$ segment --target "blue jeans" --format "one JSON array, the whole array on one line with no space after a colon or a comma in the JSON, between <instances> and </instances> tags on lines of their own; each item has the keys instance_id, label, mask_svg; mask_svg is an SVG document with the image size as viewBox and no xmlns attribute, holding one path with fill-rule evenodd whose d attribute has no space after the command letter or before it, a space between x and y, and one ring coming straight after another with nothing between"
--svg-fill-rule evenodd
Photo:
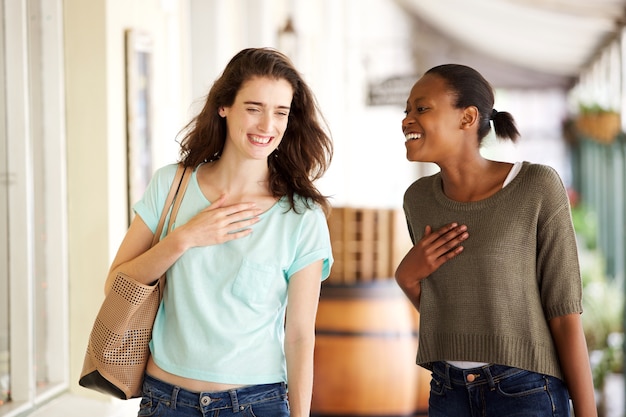
<instances>
[{"instance_id":1,"label":"blue jeans","mask_svg":"<svg viewBox=\"0 0 626 417\"><path fill-rule=\"evenodd\" d=\"M280 383L248 386L237 389L215 392L192 392L146 375L143 384L143 396L140 403L139 417L232 417L289 417L289 410L285 383Z\"/></svg>"},{"instance_id":2,"label":"blue jeans","mask_svg":"<svg viewBox=\"0 0 626 417\"><path fill-rule=\"evenodd\" d=\"M564 383L557 378L507 366L491 365L470 369L461 369L444 362L435 362L431 381L428 416L433 417L555 417L570 417L569 393Z\"/></svg>"}]
</instances>

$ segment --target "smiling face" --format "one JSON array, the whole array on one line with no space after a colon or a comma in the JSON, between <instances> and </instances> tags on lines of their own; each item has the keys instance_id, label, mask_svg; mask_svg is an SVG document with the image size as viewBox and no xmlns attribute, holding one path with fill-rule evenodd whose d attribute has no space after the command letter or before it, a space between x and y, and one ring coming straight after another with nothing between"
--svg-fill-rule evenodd
<instances>
[{"instance_id":1,"label":"smiling face","mask_svg":"<svg viewBox=\"0 0 626 417\"><path fill-rule=\"evenodd\" d=\"M406 140L405 144L407 151L407 159L411 161L428 162L433 162L437 163L459 151L459 142L464 114L464 110L455 108L456 97L450 90L444 79L435 75L427 74L417 81L411 91L406 105L405 116L402 122L402 129Z\"/></svg>"},{"instance_id":2,"label":"smiling face","mask_svg":"<svg viewBox=\"0 0 626 417\"><path fill-rule=\"evenodd\" d=\"M224 153L235 151L245 158L258 159L266 159L278 146L287 127L289 113L294 91L291 86L286 80L263 77L254 77L243 83L235 98L234 102L231 106L219 108L219 116L226 118L227 132Z\"/></svg>"}]
</instances>

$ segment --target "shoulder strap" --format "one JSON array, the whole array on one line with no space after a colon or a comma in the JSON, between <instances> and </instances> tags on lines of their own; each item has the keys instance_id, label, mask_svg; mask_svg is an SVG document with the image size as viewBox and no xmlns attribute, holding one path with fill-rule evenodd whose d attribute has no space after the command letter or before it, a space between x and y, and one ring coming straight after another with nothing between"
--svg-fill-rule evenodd
<instances>
[{"instance_id":1,"label":"shoulder strap","mask_svg":"<svg viewBox=\"0 0 626 417\"><path fill-rule=\"evenodd\" d=\"M187 171L189 171L192 169L188 167L184 169L183 175L180 182L178 193L177 193L170 217L168 226L168 230L167 234L171 232L179 209L185 193L188 184L191 176Z\"/></svg>"},{"instance_id":2,"label":"shoulder strap","mask_svg":"<svg viewBox=\"0 0 626 417\"><path fill-rule=\"evenodd\" d=\"M173 181L171 186L162 211L158 225L153 238L152 245L153 246L159 241L169 209L172 205L185 176L186 168L181 164L179 164ZM173 223L171 219L169 224Z\"/></svg>"}]
</instances>

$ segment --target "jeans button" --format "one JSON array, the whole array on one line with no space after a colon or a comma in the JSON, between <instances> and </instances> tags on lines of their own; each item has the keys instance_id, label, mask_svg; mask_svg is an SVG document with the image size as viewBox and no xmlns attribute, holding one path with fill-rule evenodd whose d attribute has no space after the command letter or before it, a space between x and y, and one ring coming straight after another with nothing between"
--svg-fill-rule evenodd
<instances>
[{"instance_id":1,"label":"jeans button","mask_svg":"<svg viewBox=\"0 0 626 417\"><path fill-rule=\"evenodd\" d=\"M471 382L470 383L474 381L477 377L477 376L473 374L468 374L466 378L467 382Z\"/></svg>"},{"instance_id":2,"label":"jeans button","mask_svg":"<svg viewBox=\"0 0 626 417\"><path fill-rule=\"evenodd\" d=\"M208 396L202 396L200 400L200 402L203 406L207 406L208 405L211 403L211 398Z\"/></svg>"}]
</instances>

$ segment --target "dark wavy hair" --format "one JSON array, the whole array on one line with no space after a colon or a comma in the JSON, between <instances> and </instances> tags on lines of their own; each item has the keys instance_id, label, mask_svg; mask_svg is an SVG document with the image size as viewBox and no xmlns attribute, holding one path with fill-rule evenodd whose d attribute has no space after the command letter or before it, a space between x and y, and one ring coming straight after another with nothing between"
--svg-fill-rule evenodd
<instances>
[{"instance_id":1,"label":"dark wavy hair","mask_svg":"<svg viewBox=\"0 0 626 417\"><path fill-rule=\"evenodd\" d=\"M445 80L451 91L456 97L455 108L462 108L473 106L477 107L480 115L478 134L479 143L491 130L490 120L492 119L496 136L501 139L509 139L515 143L520 135L512 115L507 112L494 111L493 107L495 99L493 89L489 82L477 71L470 67L458 64L444 64L432 68L425 73L438 76Z\"/></svg>"},{"instance_id":2,"label":"dark wavy hair","mask_svg":"<svg viewBox=\"0 0 626 417\"><path fill-rule=\"evenodd\" d=\"M323 129L320 120L327 127L313 94L288 57L272 48L248 48L237 53L229 62L221 75L214 83L208 94L203 108L198 115L193 118L181 132L182 137L180 155L183 165L196 168L201 162L218 159L223 150L227 134L226 120L218 114L219 108L231 106L243 84L254 77L267 77L273 79L284 79L293 87L293 96L286 129L279 148L268 157L269 177L269 188L273 196L277 198L288 196L291 209L297 210L295 199L296 194L303 197L308 208L313 203L318 203L328 214L330 207L328 198L320 193L313 183L327 171L332 158L333 146L330 134Z\"/></svg>"}]
</instances>

